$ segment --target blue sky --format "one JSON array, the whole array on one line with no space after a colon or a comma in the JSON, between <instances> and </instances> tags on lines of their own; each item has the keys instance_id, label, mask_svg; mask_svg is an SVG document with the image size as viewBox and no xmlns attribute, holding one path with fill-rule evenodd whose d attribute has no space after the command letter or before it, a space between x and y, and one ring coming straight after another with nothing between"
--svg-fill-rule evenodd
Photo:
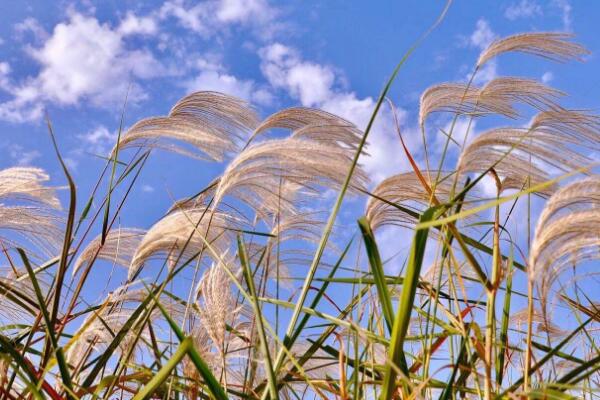
<instances>
[{"instance_id":1,"label":"blue sky","mask_svg":"<svg viewBox=\"0 0 600 400\"><path fill-rule=\"evenodd\" d=\"M16 165L34 165L46 168L58 183L64 184L42 116L48 111L63 154L83 194L89 192L104 162L93 154L106 155L114 143L122 106L129 87L129 99L125 115L125 127L147 116L166 114L173 104L191 90L217 90L248 99L263 117L282 108L299 105L322 108L341 115L364 129L378 93L396 63L413 42L436 19L443 5L441 1L295 1L276 3L265 0L149 1L139 4L133 1L39 1L0 3L0 125L0 168ZM562 0L455 1L443 22L411 57L394 84L390 97L397 105L403 131L415 156L423 157L417 123L419 95L427 86L443 81L465 80L481 50L495 38L523 31L571 31L592 53L584 64L558 64L511 54L489 63L477 79L484 82L498 75L530 76L569 93L563 104L574 108L598 110L600 89L600 42L595 24L600 20L600 3ZM170 205L172 200L196 192L222 169L222 165L193 160L159 151L154 152L129 203L123 214L123 225L149 227ZM383 109L371 137L369 151L372 156L361 161L374 182L392 174L409 170L400 148L389 109ZM479 133L496 120L478 120L474 130ZM430 137L433 153L441 150L434 130ZM449 120L439 116L433 122L442 128Z\"/></svg>"}]
</instances>

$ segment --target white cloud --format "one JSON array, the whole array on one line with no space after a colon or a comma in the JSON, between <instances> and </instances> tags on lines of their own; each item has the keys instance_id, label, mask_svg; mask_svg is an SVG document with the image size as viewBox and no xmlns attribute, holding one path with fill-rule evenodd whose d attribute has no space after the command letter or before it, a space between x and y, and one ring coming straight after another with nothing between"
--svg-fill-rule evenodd
<instances>
[{"instance_id":1,"label":"white cloud","mask_svg":"<svg viewBox=\"0 0 600 400\"><path fill-rule=\"evenodd\" d=\"M114 101L123 101L131 78L150 78L160 74L162 68L150 52L143 50L127 50L123 42L122 34L94 18L75 13L71 15L70 21L56 25L53 34L41 48L32 51L33 57L41 63L42 69L37 80L43 95L54 101L64 104L75 104L83 97L89 97L95 104L104 104Z\"/></svg>"},{"instance_id":2,"label":"white cloud","mask_svg":"<svg viewBox=\"0 0 600 400\"><path fill-rule=\"evenodd\" d=\"M31 150L27 150L22 146L17 144L9 145L8 152L10 157L17 165L22 166L31 166L33 161L39 158L42 154L37 150L33 149Z\"/></svg>"},{"instance_id":3,"label":"white cloud","mask_svg":"<svg viewBox=\"0 0 600 400\"><path fill-rule=\"evenodd\" d=\"M67 21L57 24L52 33L40 47L30 48L29 53L40 65L39 75L26 78L19 84L12 84L9 91L13 98L0 105L0 118L11 121L20 122L39 118L45 103L50 102L61 105L76 105L83 99L96 106L112 106L123 102L130 86L129 100L136 101L143 99L145 95L142 89L135 83L135 79L147 79L166 74L165 70L150 51L142 49L130 50L126 46L124 33L117 28L113 29L109 24L101 24L96 18L72 12ZM134 32L133 25L129 25L129 33Z\"/></svg>"},{"instance_id":4,"label":"white cloud","mask_svg":"<svg viewBox=\"0 0 600 400\"><path fill-rule=\"evenodd\" d=\"M303 61L296 50L283 45L278 42L260 50L261 61L261 69L265 76L274 87L278 88L282 88L288 91L292 97L298 98L304 106L314 106L322 103L333 95L332 90L335 80L335 75L331 67L321 65L314 63Z\"/></svg>"},{"instance_id":5,"label":"white cloud","mask_svg":"<svg viewBox=\"0 0 600 400\"><path fill-rule=\"evenodd\" d=\"M150 16L146 16L140 17L129 11L121 22L117 30L123 36L136 34L147 35L155 35L158 31L158 26L156 21L154 17Z\"/></svg>"},{"instance_id":6,"label":"white cloud","mask_svg":"<svg viewBox=\"0 0 600 400\"><path fill-rule=\"evenodd\" d=\"M520 2L511 4L510 6L506 8L504 15L507 19L511 20L515 20L521 18L529 18L543 14L541 6L532 0L521 0Z\"/></svg>"},{"instance_id":7,"label":"white cloud","mask_svg":"<svg viewBox=\"0 0 600 400\"><path fill-rule=\"evenodd\" d=\"M338 88L335 83L340 80L332 67L303 60L297 50L278 43L274 43L258 51L261 58L261 69L265 77L273 87L285 90L293 98L299 100L303 106L320 108L335 114L352 122L360 129L365 129L375 107L375 100L371 97L359 98L356 93ZM373 181L378 182L390 175L404 171L409 167L394 126L393 117L388 107L382 107L377 118L369 137L369 145L367 150L370 156L361 158L360 162ZM409 147L414 151L417 146L416 136L409 133L404 135ZM406 119L404 110L399 110L399 119L402 123Z\"/></svg>"},{"instance_id":8,"label":"white cloud","mask_svg":"<svg viewBox=\"0 0 600 400\"><path fill-rule=\"evenodd\" d=\"M272 17L274 11L265 0L221 0L219 3L216 15L219 20L225 22L247 22L253 19L263 21Z\"/></svg>"},{"instance_id":9,"label":"white cloud","mask_svg":"<svg viewBox=\"0 0 600 400\"><path fill-rule=\"evenodd\" d=\"M271 32L277 24L271 23L277 11L264 0L218 0L206 1L192 5L183 0L169 0L163 4L158 15L163 19L171 17L175 18L181 26L205 37L210 37L234 24L261 27L261 35Z\"/></svg>"},{"instance_id":10,"label":"white cloud","mask_svg":"<svg viewBox=\"0 0 600 400\"><path fill-rule=\"evenodd\" d=\"M557 8L558 8L561 13L562 22L564 31L572 31L572 17L571 13L572 11L572 7L569 0L553 0L552 5Z\"/></svg>"},{"instance_id":11,"label":"white cloud","mask_svg":"<svg viewBox=\"0 0 600 400\"><path fill-rule=\"evenodd\" d=\"M547 71L542 75L541 79L544 84L546 84L550 82L554 79L554 75L551 71Z\"/></svg>"},{"instance_id":12,"label":"white cloud","mask_svg":"<svg viewBox=\"0 0 600 400\"><path fill-rule=\"evenodd\" d=\"M248 101L264 105L272 104L272 96L270 92L264 88L260 88L253 80L244 80L228 73L218 60L214 60L198 59L195 66L198 71L196 75L185 83L186 90L190 92L197 91L217 91L238 97Z\"/></svg>"},{"instance_id":13,"label":"white cloud","mask_svg":"<svg viewBox=\"0 0 600 400\"><path fill-rule=\"evenodd\" d=\"M477 22L475 31L469 36L469 44L474 47L482 51L488 47L496 38L497 36L491 28L487 20L480 18ZM485 63L485 64L477 73L474 80L474 84L484 84L497 77L497 63L495 59L492 59ZM466 78L469 79L470 75Z\"/></svg>"},{"instance_id":14,"label":"white cloud","mask_svg":"<svg viewBox=\"0 0 600 400\"><path fill-rule=\"evenodd\" d=\"M475 31L471 35L469 39L472 46L476 47L482 50L489 46L496 37L495 33L492 30L486 19L480 18L477 22Z\"/></svg>"},{"instance_id":15,"label":"white cloud","mask_svg":"<svg viewBox=\"0 0 600 400\"><path fill-rule=\"evenodd\" d=\"M16 32L19 37L27 32L31 32L36 40L43 40L47 39L48 35L46 31L36 19L31 17L29 17L19 23L15 24L14 28Z\"/></svg>"},{"instance_id":16,"label":"white cloud","mask_svg":"<svg viewBox=\"0 0 600 400\"><path fill-rule=\"evenodd\" d=\"M5 91L10 90L11 85L9 77L11 69L10 65L6 62L0 62L0 89L5 90Z\"/></svg>"},{"instance_id":17,"label":"white cloud","mask_svg":"<svg viewBox=\"0 0 600 400\"><path fill-rule=\"evenodd\" d=\"M89 153L104 156L113 148L117 141L118 135L116 132L110 132L105 126L101 125L84 134L78 136L78 138L82 140L84 146L83 150Z\"/></svg>"},{"instance_id":18,"label":"white cloud","mask_svg":"<svg viewBox=\"0 0 600 400\"><path fill-rule=\"evenodd\" d=\"M210 11L207 6L207 2L200 3L190 8L186 8L182 0L173 0L164 3L160 10L160 14L161 18L173 17L177 19L180 24L185 28L200 34L208 36L211 33L208 25L210 16Z\"/></svg>"},{"instance_id":19,"label":"white cloud","mask_svg":"<svg viewBox=\"0 0 600 400\"><path fill-rule=\"evenodd\" d=\"M155 191L155 188L152 186L147 184L143 184L141 187L141 190L146 193L151 193Z\"/></svg>"}]
</instances>

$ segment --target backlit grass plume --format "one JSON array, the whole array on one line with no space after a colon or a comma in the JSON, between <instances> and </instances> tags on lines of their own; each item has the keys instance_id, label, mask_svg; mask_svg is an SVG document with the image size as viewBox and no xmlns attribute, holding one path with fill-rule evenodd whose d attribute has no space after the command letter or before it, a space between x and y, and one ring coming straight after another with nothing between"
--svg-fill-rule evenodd
<instances>
[{"instance_id":1,"label":"backlit grass plume","mask_svg":"<svg viewBox=\"0 0 600 400\"><path fill-rule=\"evenodd\" d=\"M509 52L559 61L582 60L588 52L563 33L527 33L496 40L481 53L467 82L434 84L422 93L417 116L409 113L394 133L377 114L398 71L411 57L404 57L375 104L371 121L360 127L327 111L293 106L261 118L249 102L217 92L195 92L180 99L166 116L144 118L121 133L97 182L90 188L75 184L56 144L69 191L48 184L50 178L41 168L11 167L0 172L0 400L169 399L242 399L246 400L311 399L594 399L600 374L597 346L600 320L596 284L600 245L600 184L596 154L600 146L600 116L561 104L565 93L529 78L497 76L482 85L476 77L487 61ZM165 208L155 214L153 202L135 203L138 182L147 176L147 163L163 149L192 157L190 173L181 174ZM370 158L381 154L381 137L372 137L375 126L390 149L400 149L386 165L387 176L374 185L370 180Z\"/></svg>"}]
</instances>

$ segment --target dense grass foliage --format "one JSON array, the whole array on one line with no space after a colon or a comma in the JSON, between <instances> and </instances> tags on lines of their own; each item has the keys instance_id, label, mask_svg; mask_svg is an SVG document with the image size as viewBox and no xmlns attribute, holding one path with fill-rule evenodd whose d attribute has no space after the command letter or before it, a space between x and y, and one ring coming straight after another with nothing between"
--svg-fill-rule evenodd
<instances>
[{"instance_id":1,"label":"dense grass foliage","mask_svg":"<svg viewBox=\"0 0 600 400\"><path fill-rule=\"evenodd\" d=\"M359 164L368 151L368 135L396 74L418 44L406 54L392 74L364 131L343 119L320 110L301 108L284 109L261 121L250 104L225 94L198 91L180 100L166 116L143 119L121 132L90 195L83 196L55 148L65 176L66 187L49 187L47 174L39 168L17 167L0 170L0 241L6 272L0 280L0 399L158 398L326 399L597 398L600 363L596 335L600 320L593 286L579 278L594 279L594 264L600 256L600 179L594 172L593 152L600 147L600 117L560 106L562 92L525 77L498 77L478 87L476 76L486 62L510 52L557 61L580 60L588 52L564 33L527 33L498 40L482 53L468 82L438 84L426 89L421 97L419 119L424 151L418 158L407 149L399 125L396 130L411 168L374 185ZM224 162L222 175L201 178L209 182L203 189L190 183L190 196L176 201L149 229L121 226L122 214L148 159L157 151L174 151L202 162ZM493 115L508 124L476 134L470 132L473 120ZM339 226L341 212L358 204L364 214L350 230ZM386 260L377 239L392 231L396 256ZM89 278L97 275L117 277L119 286L108 291ZM448 132L435 127L435 113L451 118ZM104 296L91 304L84 293L95 290ZM68 204L62 209L56 191L68 192ZM537 221L533 217L538 199L544 204ZM432 152L432 130L442 151ZM348 195L360 200L344 204Z\"/></svg>"}]
</instances>

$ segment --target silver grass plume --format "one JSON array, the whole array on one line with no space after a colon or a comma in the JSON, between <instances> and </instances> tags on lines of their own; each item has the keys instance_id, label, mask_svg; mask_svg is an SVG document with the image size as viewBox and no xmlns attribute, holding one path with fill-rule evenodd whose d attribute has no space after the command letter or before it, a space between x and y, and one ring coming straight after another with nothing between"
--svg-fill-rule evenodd
<instances>
[{"instance_id":1,"label":"silver grass plume","mask_svg":"<svg viewBox=\"0 0 600 400\"><path fill-rule=\"evenodd\" d=\"M495 172L502 179L501 186L501 191L508 189L524 190L529 184L533 186L547 181L551 179L550 171L565 172L582 167L592 162L590 158L582 154L576 147L570 136L559 131L552 131L542 128L538 125L534 125L530 128L496 128L479 135L461 152L457 168L460 173L473 172L480 173L486 171L493 166ZM543 196L548 196L555 190L553 186L537 192Z\"/></svg>"},{"instance_id":2,"label":"silver grass plume","mask_svg":"<svg viewBox=\"0 0 600 400\"><path fill-rule=\"evenodd\" d=\"M571 183L557 191L547 202L539 218L532 243L528 267L530 280L539 284L542 302L545 306L552 283L566 270L586 261L598 259L600 255L600 177L593 176Z\"/></svg>"},{"instance_id":3,"label":"silver grass plume","mask_svg":"<svg viewBox=\"0 0 600 400\"><path fill-rule=\"evenodd\" d=\"M513 119L519 116L518 111L514 108L513 103L524 103L540 110L553 109L560 109L554 100L565 94L557 90L530 79L514 77L500 77L492 80L481 89L471 85L460 83L444 83L432 86L424 91L420 99L419 123L422 128L428 116L435 112L448 112L473 116L480 116L490 114L499 114Z\"/></svg>"},{"instance_id":4,"label":"silver grass plume","mask_svg":"<svg viewBox=\"0 0 600 400\"><path fill-rule=\"evenodd\" d=\"M172 212L164 217L151 227L144 236L132 259L129 269L129 278L135 276L143 264L149 260L159 257L167 261L172 269L178 257L183 263L204 249L204 255L212 256L206 245L206 241L220 254L224 254L229 247L234 233L231 229L238 229L240 221L223 212L206 210L205 206L193 209L183 210ZM189 238L189 243L184 249Z\"/></svg>"},{"instance_id":5,"label":"silver grass plume","mask_svg":"<svg viewBox=\"0 0 600 400\"><path fill-rule=\"evenodd\" d=\"M49 180L48 174L43 170L39 168L25 167L12 167L0 171L0 201L6 201L11 200L32 202L45 204L56 209L60 209L60 203L56 195L56 188L43 185Z\"/></svg>"},{"instance_id":6,"label":"silver grass plume","mask_svg":"<svg viewBox=\"0 0 600 400\"><path fill-rule=\"evenodd\" d=\"M559 109L554 110L549 110L538 113L533 119L530 126L531 130L558 137L565 142L584 145L597 149L600 144L600 117L596 115L590 114L582 111Z\"/></svg>"},{"instance_id":7,"label":"silver grass plume","mask_svg":"<svg viewBox=\"0 0 600 400\"><path fill-rule=\"evenodd\" d=\"M114 339L114 335L121 330L124 325L139 305L148 295L148 290L144 288L135 288L141 283L137 281L119 287L107 296L99 309L91 312L74 335L74 339L67 352L67 362L75 368L80 368L82 363L89 355L92 350L100 351ZM144 325L139 338L134 330L129 331L119 346L117 350L123 356L131 352L131 359L135 358L139 352L143 350L146 345L152 341L148 328ZM185 305L175 302L169 302L165 296L159 300L163 306L176 321L184 317ZM163 320L163 315L159 309L155 308L149 316L150 321Z\"/></svg>"},{"instance_id":8,"label":"silver grass plume","mask_svg":"<svg viewBox=\"0 0 600 400\"><path fill-rule=\"evenodd\" d=\"M340 147L293 138L266 141L249 146L230 162L223 174L216 191L213 207L217 206L226 195L232 196L244 202L258 213L261 218L265 219L279 212L290 214L296 213L294 203L299 192L306 195L319 193L319 188L340 188L352 162L351 153ZM364 188L368 179L363 170L358 167L354 174L351 188Z\"/></svg>"},{"instance_id":9,"label":"silver grass plume","mask_svg":"<svg viewBox=\"0 0 600 400\"><path fill-rule=\"evenodd\" d=\"M290 130L294 132L300 131L309 126L333 126L355 128L353 124L340 117L322 110L303 107L292 107L275 113L264 119L255 129L250 138L249 143L259 135L263 134L268 130L277 128Z\"/></svg>"},{"instance_id":10,"label":"silver grass plume","mask_svg":"<svg viewBox=\"0 0 600 400\"><path fill-rule=\"evenodd\" d=\"M386 179L376 186L372 193L375 196L370 197L367 203L365 213L373 231L384 226L412 227L417 221L414 215L399 209L386 202L398 204L417 213L421 213L427 208L431 201L431 197L422 185L418 176L413 172L408 172L395 175ZM435 196L442 202L447 201L452 190L453 182L453 178L443 179L435 185ZM437 171L432 171L428 173L424 171L423 176L436 176ZM386 200L387 202L382 201L379 198Z\"/></svg>"},{"instance_id":11,"label":"silver grass plume","mask_svg":"<svg viewBox=\"0 0 600 400\"><path fill-rule=\"evenodd\" d=\"M584 55L590 54L582 45L569 41L573 36L572 34L556 32L538 32L534 33L526 33L518 34L499 39L493 42L481 53L477 62L477 67L480 67L489 60L501 54L509 52L517 52L535 55L548 59L561 62L567 61L573 59L581 61Z\"/></svg>"},{"instance_id":12,"label":"silver grass plume","mask_svg":"<svg viewBox=\"0 0 600 400\"><path fill-rule=\"evenodd\" d=\"M26 168L17 167L0 170L0 241L5 248L33 245L36 249L47 255L54 255L59 246L62 233L61 223L62 219L57 212L60 208L60 204L56 196L56 188L44 186L43 183L48 180L48 176L43 170L36 168Z\"/></svg>"},{"instance_id":13,"label":"silver grass plume","mask_svg":"<svg viewBox=\"0 0 600 400\"><path fill-rule=\"evenodd\" d=\"M100 234L88 244L81 253L74 264L73 275L75 275L81 267L88 264L96 259L105 260L120 266L128 267L131 263L133 257L146 231L141 229L131 228L119 228L110 231L106 237L103 245L102 238Z\"/></svg>"},{"instance_id":14,"label":"silver grass plume","mask_svg":"<svg viewBox=\"0 0 600 400\"><path fill-rule=\"evenodd\" d=\"M21 323L29 317L33 319L35 315L30 314L30 311L25 308L26 302L16 302L11 299L13 293L19 293L19 295L31 299L36 299L36 295L33 283L25 269L12 269L2 268L2 276L0 276L0 281L2 288L0 298L0 315L6 322L13 323ZM36 278L42 292L46 294L50 286L44 272L36 273ZM36 304L35 300L31 300Z\"/></svg>"},{"instance_id":15,"label":"silver grass plume","mask_svg":"<svg viewBox=\"0 0 600 400\"><path fill-rule=\"evenodd\" d=\"M240 308L236 306L236 300L232 292L230 277L224 269L224 265L219 263L213 265L205 271L198 284L196 292L198 296L198 313L203 327L206 331L219 353L224 357L223 350L225 346L227 332L226 328L228 324L232 327Z\"/></svg>"},{"instance_id":16,"label":"silver grass plume","mask_svg":"<svg viewBox=\"0 0 600 400\"><path fill-rule=\"evenodd\" d=\"M221 162L227 154L238 151L240 141L257 126L258 122L256 114L245 101L231 96L215 92L197 92L184 97L176 103L166 117L153 117L144 119L136 123L122 135L118 144L119 148L138 147L152 147L166 149L197 158L207 158ZM169 141L179 141L194 147L194 152Z\"/></svg>"}]
</instances>

